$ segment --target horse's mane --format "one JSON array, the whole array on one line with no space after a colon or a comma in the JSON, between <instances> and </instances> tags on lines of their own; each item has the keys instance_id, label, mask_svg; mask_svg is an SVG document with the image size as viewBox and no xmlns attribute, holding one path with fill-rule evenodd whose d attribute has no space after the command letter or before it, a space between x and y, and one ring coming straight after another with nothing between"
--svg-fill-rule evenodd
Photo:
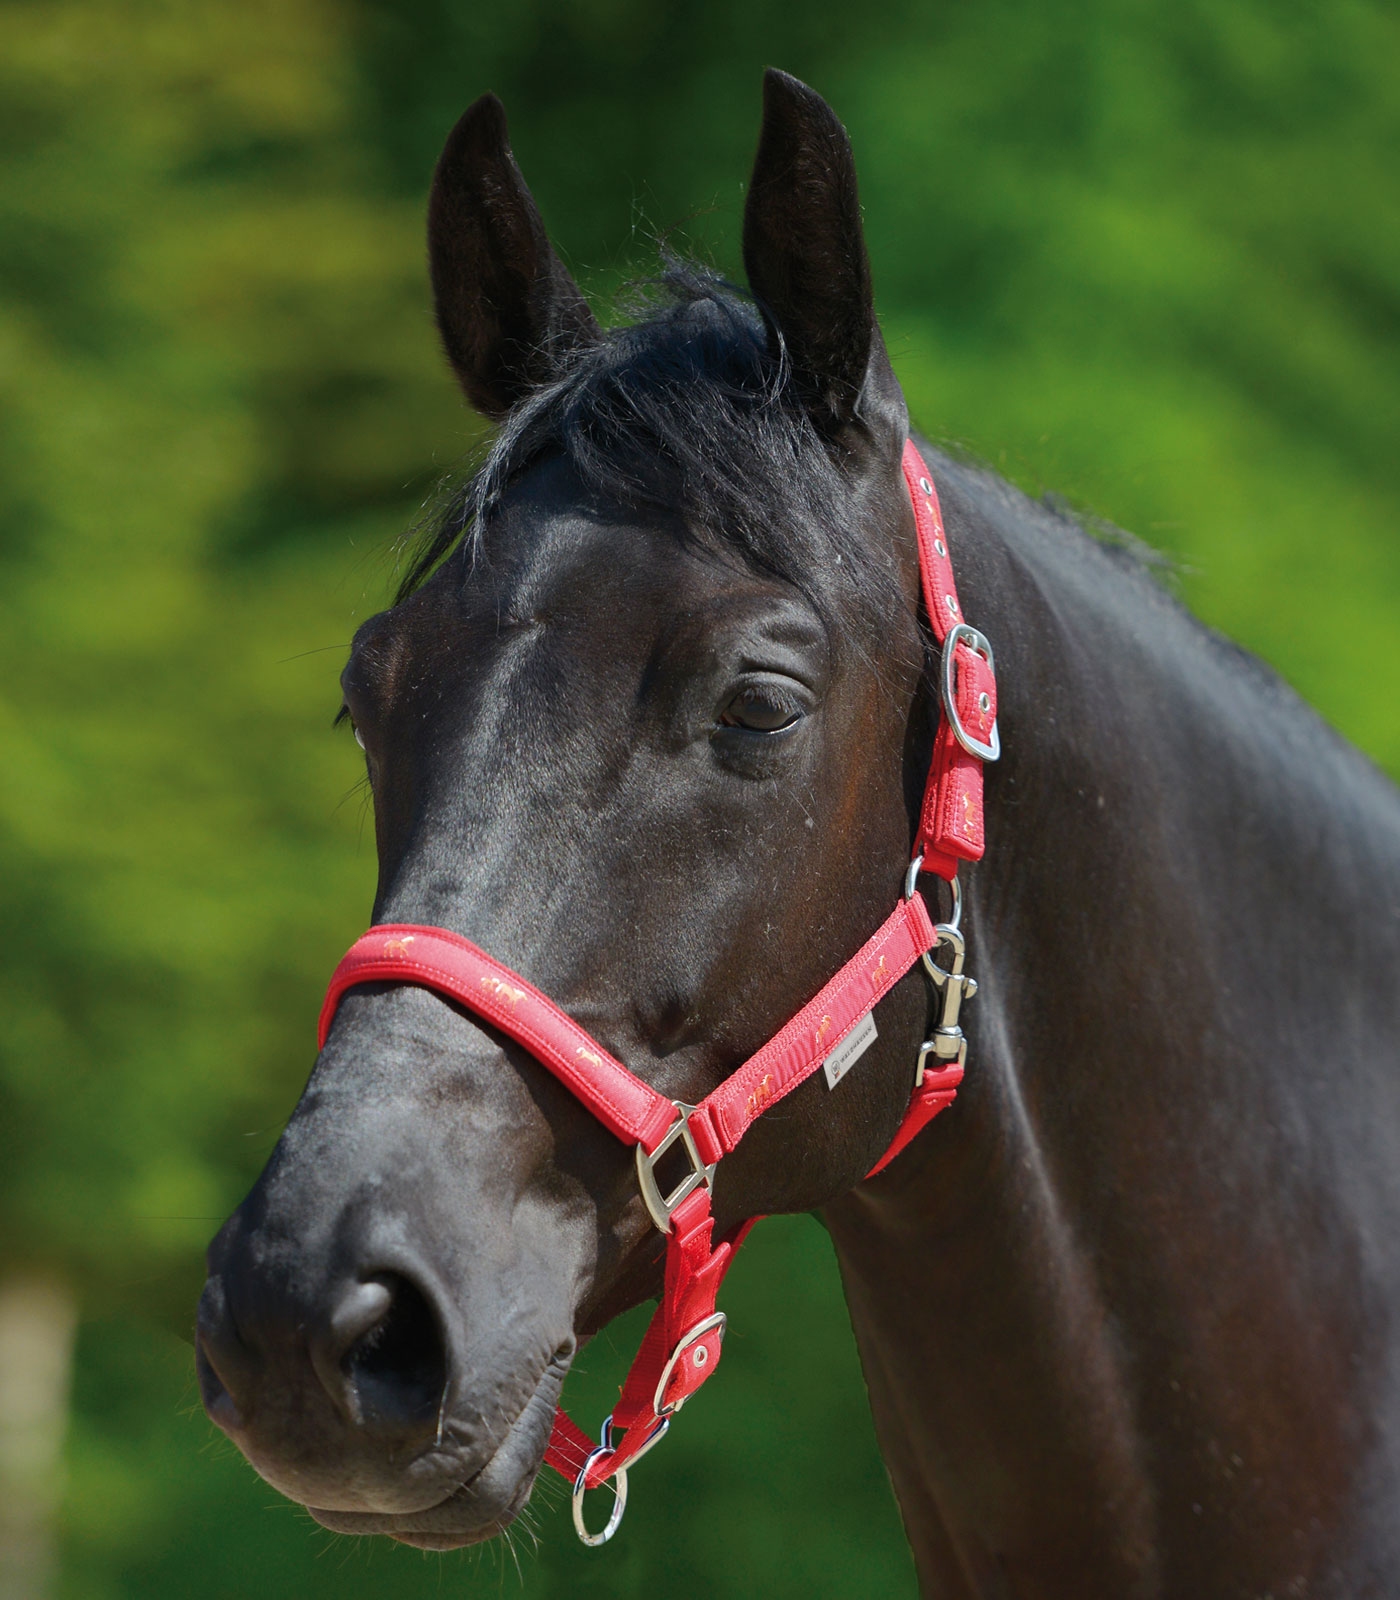
<instances>
[{"instance_id":1,"label":"horse's mane","mask_svg":"<svg viewBox=\"0 0 1400 1600\"><path fill-rule=\"evenodd\" d=\"M849 515L850 493L840 451L822 438L794 390L786 357L750 298L715 274L688 264L670 263L661 277L633 293L630 309L639 319L611 328L599 342L576 351L557 379L526 397L503 421L470 479L445 486L439 505L417 537L397 598L411 594L447 556L462 562L464 572L486 554L490 515L512 483L531 467L552 455L566 459L581 483L587 503L600 510L656 515L680 537L740 558L753 569L796 585L828 620L835 620L833 575L874 607L886 608L898 590L875 545Z\"/></svg>"}]
</instances>

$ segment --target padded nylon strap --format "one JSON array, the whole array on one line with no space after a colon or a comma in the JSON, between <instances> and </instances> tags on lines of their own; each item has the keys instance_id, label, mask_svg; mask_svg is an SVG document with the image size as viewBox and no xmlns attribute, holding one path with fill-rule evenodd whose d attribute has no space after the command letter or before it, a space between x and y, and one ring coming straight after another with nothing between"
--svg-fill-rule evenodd
<instances>
[{"instance_id":1,"label":"padded nylon strap","mask_svg":"<svg viewBox=\"0 0 1400 1600\"><path fill-rule=\"evenodd\" d=\"M602 1121L617 1138L653 1150L675 1119L674 1104L630 1072L544 994L463 937L443 928L413 925L377 925L357 940L334 971L320 1015L318 1042L323 1047L342 994L351 986L374 981L411 983L446 994L490 1022L526 1048Z\"/></svg>"},{"instance_id":2,"label":"padded nylon strap","mask_svg":"<svg viewBox=\"0 0 1400 1600\"><path fill-rule=\"evenodd\" d=\"M940 719L920 819L919 847L925 855L925 869L950 879L956 872L959 860L980 860L985 848L983 812L983 762L960 745L946 716ZM997 707L995 678L984 657L961 643L955 646L956 663L955 700L963 726L978 739L987 742L995 724ZM984 694L989 704L985 712L980 704Z\"/></svg>"},{"instance_id":3,"label":"padded nylon strap","mask_svg":"<svg viewBox=\"0 0 1400 1600\"><path fill-rule=\"evenodd\" d=\"M901 1124L888 1148L867 1175L868 1179L878 1174L910 1143L937 1114L952 1104L964 1075L964 1067L954 1063L941 1070L926 1069L923 1083L915 1091Z\"/></svg>"},{"instance_id":4,"label":"padded nylon strap","mask_svg":"<svg viewBox=\"0 0 1400 1600\"><path fill-rule=\"evenodd\" d=\"M666 1412L684 1403L711 1376L722 1354L722 1328L714 1328L682 1345L690 1333L714 1314L719 1287L741 1244L760 1217L743 1222L712 1251L710 1247L711 1220L708 1195L698 1190L676 1209L668 1245L665 1286L661 1303L651 1320L612 1413L615 1443L610 1453L598 1455L589 1468L584 1486L592 1490L627 1466L651 1441L662 1419L655 1407L658 1386L669 1361L672 1365L661 1398ZM572 1482L597 1446L562 1411L558 1412L544 1459Z\"/></svg>"},{"instance_id":5,"label":"padded nylon strap","mask_svg":"<svg viewBox=\"0 0 1400 1600\"><path fill-rule=\"evenodd\" d=\"M934 929L921 895L900 902L874 935L796 1015L745 1064L705 1098L689 1122L701 1159L710 1164L733 1150L749 1127L765 1110L810 1077L847 1034L934 943Z\"/></svg>"},{"instance_id":6,"label":"padded nylon strap","mask_svg":"<svg viewBox=\"0 0 1400 1600\"><path fill-rule=\"evenodd\" d=\"M979 860L984 852L982 761L961 747L945 714L940 719L922 806L915 851L924 856L924 870L951 880L957 873L960 860ZM955 625L965 622L953 575L950 553L936 490L924 460L911 439L904 447L902 467L915 518L923 596L930 628L940 648ZM984 659L960 639L955 646L955 702L964 727L985 743L996 721L996 689L994 676ZM983 694L988 698L988 710L981 708Z\"/></svg>"},{"instance_id":7,"label":"padded nylon strap","mask_svg":"<svg viewBox=\"0 0 1400 1600\"><path fill-rule=\"evenodd\" d=\"M930 627L938 644L942 644L952 626L965 621L959 601L936 489L923 458L911 439L906 441L902 457L902 469L915 517L922 588Z\"/></svg>"}]
</instances>

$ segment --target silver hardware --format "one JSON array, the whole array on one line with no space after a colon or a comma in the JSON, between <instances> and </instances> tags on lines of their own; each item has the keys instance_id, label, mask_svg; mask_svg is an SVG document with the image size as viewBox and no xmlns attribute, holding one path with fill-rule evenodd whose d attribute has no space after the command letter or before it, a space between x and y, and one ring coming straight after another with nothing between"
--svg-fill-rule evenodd
<instances>
[{"instance_id":1,"label":"silver hardware","mask_svg":"<svg viewBox=\"0 0 1400 1600\"><path fill-rule=\"evenodd\" d=\"M927 477L921 477L919 480L920 489L927 495L931 495L933 491L933 485Z\"/></svg>"},{"instance_id":2,"label":"silver hardware","mask_svg":"<svg viewBox=\"0 0 1400 1600\"><path fill-rule=\"evenodd\" d=\"M967 1042L959 1024L960 1009L964 999L971 999L977 992L977 981L964 973L965 941L956 926L940 923L935 929L935 952L946 946L952 951L951 971L937 966L928 952L922 958L926 970L942 998L940 1015L932 1036L921 1045L916 1067L915 1086L922 1085L927 1057L931 1055L944 1064L965 1065Z\"/></svg>"},{"instance_id":3,"label":"silver hardware","mask_svg":"<svg viewBox=\"0 0 1400 1600\"><path fill-rule=\"evenodd\" d=\"M689 1126L689 1118L698 1108L683 1102L673 1101L678 1117L650 1155L640 1143L635 1148L636 1169L641 1196L655 1225L663 1234L671 1232L671 1214L698 1187L711 1188L717 1163L705 1164L701 1159ZM669 1195L662 1195L655 1173L656 1164L678 1139L683 1143L692 1168Z\"/></svg>"},{"instance_id":4,"label":"silver hardware","mask_svg":"<svg viewBox=\"0 0 1400 1600\"><path fill-rule=\"evenodd\" d=\"M653 1398L652 1409L657 1416L667 1420L679 1410L687 1397L682 1397L668 1406L664 1402L664 1392L678 1361L708 1333L717 1329L722 1340L727 1321L725 1313L717 1312L699 1322L684 1335L667 1361L660 1376ZM700 1352L696 1351L695 1365L699 1367L706 1364L698 1359Z\"/></svg>"},{"instance_id":5,"label":"silver hardware","mask_svg":"<svg viewBox=\"0 0 1400 1600\"><path fill-rule=\"evenodd\" d=\"M924 857L921 852L914 856L906 873L903 896L906 901L911 900L917 888L917 881L922 869Z\"/></svg>"},{"instance_id":6,"label":"silver hardware","mask_svg":"<svg viewBox=\"0 0 1400 1600\"><path fill-rule=\"evenodd\" d=\"M962 900L960 885L955 875L949 882L953 902L950 921L934 925L934 947L920 957L924 968L941 997L941 1011L932 1036L921 1044L916 1064L915 1087L922 1086L928 1056L932 1056L941 1063L965 1066L967 1042L959 1024L961 1004L976 994L978 986L975 979L964 973L965 943L960 931ZM912 859L905 878L904 899L912 899L923 867L924 854L918 853ZM934 962L933 955L946 945L952 952L951 970L943 970Z\"/></svg>"},{"instance_id":7,"label":"silver hardware","mask_svg":"<svg viewBox=\"0 0 1400 1600\"><path fill-rule=\"evenodd\" d=\"M947 551L946 546L941 539L935 538L934 543L934 548L937 555L941 558L946 557Z\"/></svg>"},{"instance_id":8,"label":"silver hardware","mask_svg":"<svg viewBox=\"0 0 1400 1600\"><path fill-rule=\"evenodd\" d=\"M984 691L979 695L978 704L979 708L984 714L990 711L991 707L991 699L989 694Z\"/></svg>"},{"instance_id":9,"label":"silver hardware","mask_svg":"<svg viewBox=\"0 0 1400 1600\"><path fill-rule=\"evenodd\" d=\"M962 901L960 885L956 876L952 880L947 880L953 901L951 914L947 923L936 925L936 930L945 927L956 934L960 926ZM904 889L904 897L906 901L912 899L917 887L918 879L923 869L924 856L921 851L912 860L906 874ZM929 958L926 953L923 958L925 965L929 966Z\"/></svg>"},{"instance_id":10,"label":"silver hardware","mask_svg":"<svg viewBox=\"0 0 1400 1600\"><path fill-rule=\"evenodd\" d=\"M638 1451L629 1458L628 1468L633 1467L651 1451L665 1436L669 1429L671 1420L669 1415L661 1419Z\"/></svg>"},{"instance_id":11,"label":"silver hardware","mask_svg":"<svg viewBox=\"0 0 1400 1600\"><path fill-rule=\"evenodd\" d=\"M941 697L944 710L955 738L966 751L984 761L996 761L1000 754L999 732L994 722L989 741L985 743L972 736L962 724L957 710L955 677L956 667L955 649L958 643L964 643L985 659L990 670L995 671L992 649L989 642L979 631L965 623L960 623L950 629L944 641L941 664Z\"/></svg>"},{"instance_id":12,"label":"silver hardware","mask_svg":"<svg viewBox=\"0 0 1400 1600\"><path fill-rule=\"evenodd\" d=\"M944 596L947 607L951 615L956 616L958 613L958 603L956 599L953 595L949 594Z\"/></svg>"},{"instance_id":13,"label":"silver hardware","mask_svg":"<svg viewBox=\"0 0 1400 1600\"><path fill-rule=\"evenodd\" d=\"M614 1502L607 1523L601 1531L591 1534L583 1519L583 1502L588 1472L597 1459L612 1452L612 1419L610 1415L603 1424L600 1443L587 1457L574 1482L571 1500L572 1518L578 1537L585 1546L598 1547L609 1541L615 1533L623 1518L627 1500L627 1467L620 1468L604 1486L611 1487L614 1494Z\"/></svg>"},{"instance_id":14,"label":"silver hardware","mask_svg":"<svg viewBox=\"0 0 1400 1600\"><path fill-rule=\"evenodd\" d=\"M581 1543L594 1548L608 1542L619 1526L626 1508L628 1471L664 1438L670 1426L669 1415L660 1421L640 1448L630 1458L626 1466L618 1469L608 1484L614 1490L614 1504L607 1523L601 1531L595 1534L588 1531L583 1520L582 1503L587 1490L586 1479L592 1465L599 1457L613 1453L613 1417L609 1413L600 1430L600 1443L589 1455L574 1482L571 1499L572 1518Z\"/></svg>"}]
</instances>

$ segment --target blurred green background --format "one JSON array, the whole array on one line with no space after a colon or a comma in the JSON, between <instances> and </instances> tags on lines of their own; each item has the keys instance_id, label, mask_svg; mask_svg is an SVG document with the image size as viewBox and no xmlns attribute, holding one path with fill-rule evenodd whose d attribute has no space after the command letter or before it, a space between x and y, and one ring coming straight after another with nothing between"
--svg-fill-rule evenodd
<instances>
[{"instance_id":1,"label":"blurred green background","mask_svg":"<svg viewBox=\"0 0 1400 1600\"><path fill-rule=\"evenodd\" d=\"M330 729L346 641L393 586L395 539L481 434L447 378L430 323L421 237L427 180L446 129L488 87L506 100L518 154L565 257L599 295L654 264L659 233L733 272L764 63L782 64L826 93L854 136L881 314L917 420L1037 493L1051 488L1168 552L1198 613L1261 653L1391 773L1400 773L1400 203L1400 21L1393 5L1245 0L923 3L747 0L420 0L39 0L0 8L0 918L0 1410L10 1425L0 1467L5 1600L484 1594L912 1595L914 1579L873 1439L828 1245L808 1218L760 1229L726 1292L734 1333L723 1379L636 1477L625 1530L605 1553L577 1547L559 1493L536 1497L539 1545L437 1557L328 1535L262 1485L202 1419L186 1344L206 1240L259 1170L310 1066L320 986L370 907L374 856L349 733ZM580 1413L600 1416L631 1342L627 1328L586 1355Z\"/></svg>"}]
</instances>

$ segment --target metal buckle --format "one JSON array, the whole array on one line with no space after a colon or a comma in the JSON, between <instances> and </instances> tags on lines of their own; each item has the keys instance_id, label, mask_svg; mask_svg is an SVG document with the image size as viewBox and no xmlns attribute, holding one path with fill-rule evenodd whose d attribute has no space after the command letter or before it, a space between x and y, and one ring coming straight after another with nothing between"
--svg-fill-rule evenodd
<instances>
[{"instance_id":1,"label":"metal buckle","mask_svg":"<svg viewBox=\"0 0 1400 1600\"><path fill-rule=\"evenodd\" d=\"M680 1101L673 1101L679 1117L649 1155L640 1143L635 1148L637 1176L641 1195L654 1223L663 1234L670 1233L672 1212L700 1186L711 1188L717 1163L705 1164L701 1159L689 1126L689 1118L698 1108ZM656 1163L678 1140L682 1140L692 1168L671 1193L663 1197L655 1173Z\"/></svg>"},{"instance_id":2,"label":"metal buckle","mask_svg":"<svg viewBox=\"0 0 1400 1600\"><path fill-rule=\"evenodd\" d=\"M943 970L932 961L932 953L925 953L922 958L926 970L942 998L940 1018L932 1036L921 1045L916 1067L915 1086L922 1086L927 1058L931 1055L944 1064L965 1065L967 1042L959 1024L960 1007L965 999L970 999L978 992L976 980L963 972L965 956L965 941L955 925L940 924L935 927L935 951L947 945L952 951L952 970Z\"/></svg>"},{"instance_id":3,"label":"metal buckle","mask_svg":"<svg viewBox=\"0 0 1400 1600\"><path fill-rule=\"evenodd\" d=\"M665 1435L670 1425L669 1415L662 1419L639 1450L630 1459L627 1466L620 1468L606 1484L614 1489L614 1504L607 1522L599 1533L590 1533L584 1523L582 1508L588 1471L599 1456L611 1453L614 1448L612 1440L613 1417L609 1413L600 1430L600 1443L588 1456L574 1482L571 1498L571 1508L574 1525L581 1542L588 1547L597 1547L609 1541L621 1523L627 1503L627 1477L629 1468L636 1465Z\"/></svg>"},{"instance_id":4,"label":"metal buckle","mask_svg":"<svg viewBox=\"0 0 1400 1600\"><path fill-rule=\"evenodd\" d=\"M726 1313L716 1312L695 1325L680 1340L663 1368L653 1397L652 1408L654 1413L668 1422L670 1417L678 1412L689 1396L683 1396L667 1407L664 1403L664 1391L678 1361L710 1331L717 1329L722 1340L727 1321ZM708 1352L702 1345L697 1352L697 1357L703 1353L708 1360Z\"/></svg>"},{"instance_id":5,"label":"metal buckle","mask_svg":"<svg viewBox=\"0 0 1400 1600\"><path fill-rule=\"evenodd\" d=\"M941 701L951 729L958 743L970 754L984 761L993 762L999 759L1000 751L999 733L994 720L989 742L984 743L970 734L961 722L956 703L956 668L955 649L959 641L966 644L985 659L990 670L995 671L992 647L984 635L966 623L958 623L950 629L943 643L941 662Z\"/></svg>"}]
</instances>

